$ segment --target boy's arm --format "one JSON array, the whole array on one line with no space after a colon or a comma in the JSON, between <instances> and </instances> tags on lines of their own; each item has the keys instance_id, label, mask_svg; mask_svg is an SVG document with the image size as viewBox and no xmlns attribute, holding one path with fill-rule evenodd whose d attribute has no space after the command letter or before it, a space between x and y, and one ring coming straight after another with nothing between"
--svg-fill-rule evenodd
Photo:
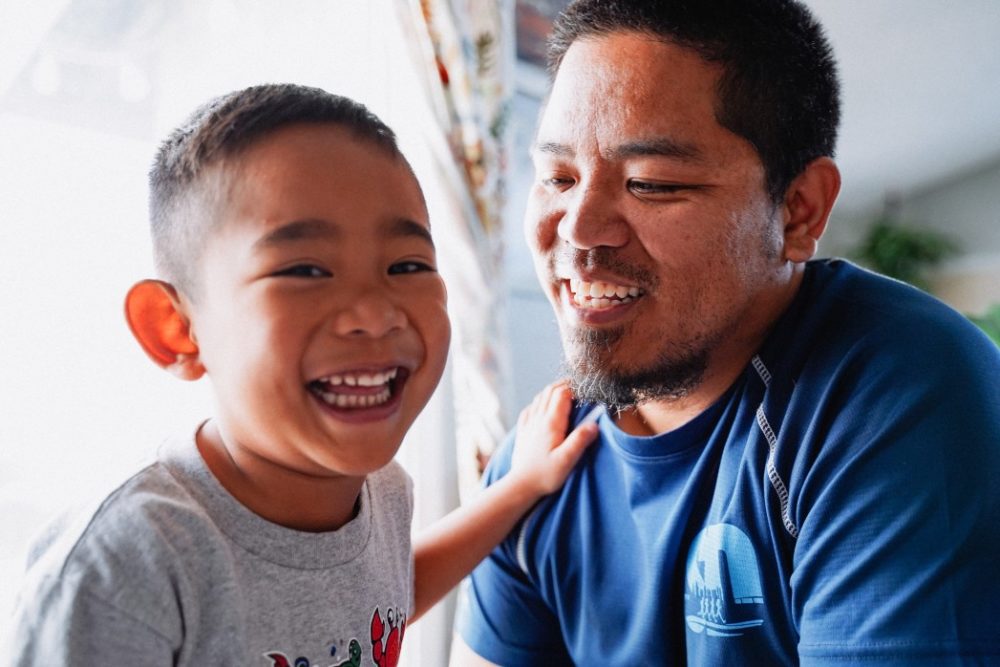
<instances>
[{"instance_id":1,"label":"boy's arm","mask_svg":"<svg viewBox=\"0 0 1000 667\"><path fill-rule=\"evenodd\" d=\"M414 546L415 609L412 619L416 620L455 586L508 535L520 518L542 497L558 489L597 433L596 423L582 423L566 437L565 433L571 408L571 393L565 382L557 382L543 389L519 417L511 470L507 475L485 489L470 503L455 510L426 529L416 538Z\"/></svg>"}]
</instances>

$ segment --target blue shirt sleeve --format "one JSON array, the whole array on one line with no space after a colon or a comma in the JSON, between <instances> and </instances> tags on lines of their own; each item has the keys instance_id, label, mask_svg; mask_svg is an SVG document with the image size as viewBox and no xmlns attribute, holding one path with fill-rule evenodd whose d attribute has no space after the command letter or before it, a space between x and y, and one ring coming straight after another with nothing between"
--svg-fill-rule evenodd
<instances>
[{"instance_id":1,"label":"blue shirt sleeve","mask_svg":"<svg viewBox=\"0 0 1000 667\"><path fill-rule=\"evenodd\" d=\"M945 336L932 329L912 332L884 331L871 334L887 341L864 341L844 357L825 395L836 403L845 396L835 419L804 424L802 433L786 433L794 441L815 443L808 471L802 469L797 487L791 490L800 531L793 553L794 565L789 586L799 633L799 657L802 665L838 665L876 661L880 664L955 665L1000 653L1000 589L997 566L1000 551L1000 484L990 476L1000 469L1000 378L986 369L1000 369L997 349L972 335ZM906 356L891 353L893 343L911 351Z\"/></svg>"}]
</instances>

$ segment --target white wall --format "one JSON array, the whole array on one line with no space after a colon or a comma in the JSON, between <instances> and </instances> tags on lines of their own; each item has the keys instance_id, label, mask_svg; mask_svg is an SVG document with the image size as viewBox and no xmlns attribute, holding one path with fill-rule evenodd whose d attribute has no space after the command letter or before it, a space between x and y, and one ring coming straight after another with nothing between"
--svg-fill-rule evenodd
<instances>
[{"instance_id":1,"label":"white wall","mask_svg":"<svg viewBox=\"0 0 1000 667\"><path fill-rule=\"evenodd\" d=\"M1000 156L995 160L909 194L901 200L900 217L916 226L940 230L954 237L962 251L961 255L948 261L935 272L932 281L932 289L936 295L963 312L980 313L993 304L1000 304Z\"/></svg>"}]
</instances>

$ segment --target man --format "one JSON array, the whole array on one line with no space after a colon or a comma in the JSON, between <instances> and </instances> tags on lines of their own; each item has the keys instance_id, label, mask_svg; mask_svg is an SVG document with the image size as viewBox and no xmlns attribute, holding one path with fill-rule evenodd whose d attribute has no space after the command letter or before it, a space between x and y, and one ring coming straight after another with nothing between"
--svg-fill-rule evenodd
<instances>
[{"instance_id":1,"label":"man","mask_svg":"<svg viewBox=\"0 0 1000 667\"><path fill-rule=\"evenodd\" d=\"M582 404L573 421L601 404L600 437L561 491L543 501L472 576L464 588L453 665L596 665L966 664L1000 661L1000 366L1000 351L958 314L916 289L867 273L843 261L811 261L839 190L840 176L832 159L839 113L838 88L832 55L819 26L795 0L580 0L557 20L549 52L553 83L533 147L536 175L525 223L538 274L557 314L573 388ZM494 482L509 469L511 442L492 461L486 481Z\"/></svg>"}]
</instances>

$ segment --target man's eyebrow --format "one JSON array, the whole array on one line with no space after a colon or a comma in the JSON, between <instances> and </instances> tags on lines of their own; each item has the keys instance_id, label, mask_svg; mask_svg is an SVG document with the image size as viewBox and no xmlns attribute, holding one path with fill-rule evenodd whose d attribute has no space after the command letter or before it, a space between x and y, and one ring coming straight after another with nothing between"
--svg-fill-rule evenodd
<instances>
[{"instance_id":1,"label":"man's eyebrow","mask_svg":"<svg viewBox=\"0 0 1000 667\"><path fill-rule=\"evenodd\" d=\"M704 160L704 152L694 144L667 138L654 138L628 142L602 151L604 158L611 161L619 161L634 157L658 156L692 162L699 162ZM571 146L557 142L540 142L533 146L532 151L558 157L572 157L576 154Z\"/></svg>"},{"instance_id":2,"label":"man's eyebrow","mask_svg":"<svg viewBox=\"0 0 1000 667\"><path fill-rule=\"evenodd\" d=\"M656 138L629 142L614 147L605 152L605 158L612 160L621 160L633 157L658 156L692 162L701 162L704 158L704 154L696 145L668 138Z\"/></svg>"},{"instance_id":3,"label":"man's eyebrow","mask_svg":"<svg viewBox=\"0 0 1000 667\"><path fill-rule=\"evenodd\" d=\"M532 152L542 153L559 157L571 157L576 153L570 146L556 142L541 142L533 145Z\"/></svg>"},{"instance_id":4,"label":"man's eyebrow","mask_svg":"<svg viewBox=\"0 0 1000 667\"><path fill-rule=\"evenodd\" d=\"M383 225L383 232L386 236L393 237L417 237L424 240L434 248L434 242L431 233L427 227L415 221L405 218L396 218Z\"/></svg>"},{"instance_id":5,"label":"man's eyebrow","mask_svg":"<svg viewBox=\"0 0 1000 667\"><path fill-rule=\"evenodd\" d=\"M253 243L256 248L270 247L287 243L305 240L332 239L340 238L344 232L338 225L322 219L309 218L293 221L275 228Z\"/></svg>"}]
</instances>

